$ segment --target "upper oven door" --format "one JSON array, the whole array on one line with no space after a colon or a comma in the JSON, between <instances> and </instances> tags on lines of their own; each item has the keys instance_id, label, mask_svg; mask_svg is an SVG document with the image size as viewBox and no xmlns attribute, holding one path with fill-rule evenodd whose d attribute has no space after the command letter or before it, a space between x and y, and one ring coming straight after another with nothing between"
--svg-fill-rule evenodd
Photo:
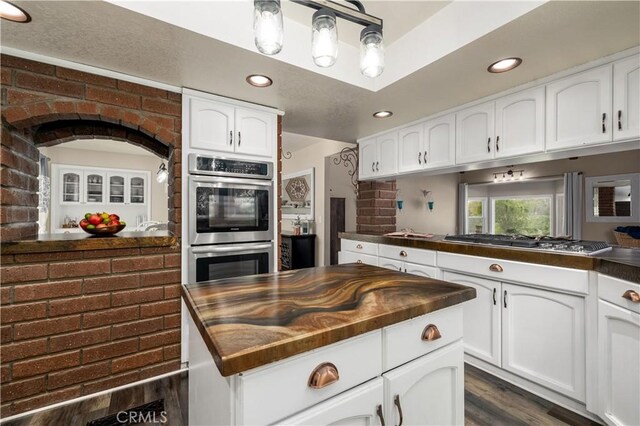
<instances>
[{"instance_id":1,"label":"upper oven door","mask_svg":"<svg viewBox=\"0 0 640 426\"><path fill-rule=\"evenodd\" d=\"M189 238L192 245L272 240L274 234L271 224L271 217L273 209L273 185L271 181L215 177L189 176L189 207L188 216Z\"/></svg>"}]
</instances>

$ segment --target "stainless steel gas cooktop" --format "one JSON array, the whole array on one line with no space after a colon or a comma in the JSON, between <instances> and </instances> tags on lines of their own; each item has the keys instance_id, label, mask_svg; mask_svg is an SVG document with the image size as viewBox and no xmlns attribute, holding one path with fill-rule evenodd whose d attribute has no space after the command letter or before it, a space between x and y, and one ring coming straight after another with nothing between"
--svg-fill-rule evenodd
<instances>
[{"instance_id":1,"label":"stainless steel gas cooktop","mask_svg":"<svg viewBox=\"0 0 640 426\"><path fill-rule=\"evenodd\" d=\"M588 255L589 256L611 250L611 246L607 242L597 241L573 240L547 236L537 237L522 235L481 234L480 234L465 234L461 235L448 235L443 239L450 241L490 245L508 246L541 251L564 252L574 254Z\"/></svg>"}]
</instances>

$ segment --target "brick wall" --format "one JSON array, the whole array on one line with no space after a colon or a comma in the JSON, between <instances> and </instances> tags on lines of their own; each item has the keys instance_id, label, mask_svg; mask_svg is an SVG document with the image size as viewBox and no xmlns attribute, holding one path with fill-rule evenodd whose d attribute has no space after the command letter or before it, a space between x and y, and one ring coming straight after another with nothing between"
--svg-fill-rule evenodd
<instances>
[{"instance_id":1,"label":"brick wall","mask_svg":"<svg viewBox=\"0 0 640 426\"><path fill-rule=\"evenodd\" d=\"M0 339L0 416L4 417L180 369L180 249L176 247L139 248L2 255L1 280Z\"/></svg>"},{"instance_id":2,"label":"brick wall","mask_svg":"<svg viewBox=\"0 0 640 426\"><path fill-rule=\"evenodd\" d=\"M170 230L180 236L181 162L181 94L124 81L6 55L2 55L0 70L2 117L2 134L0 140L0 225L0 240L7 241L33 235L37 232L37 194L38 156L37 145L49 146L76 139L108 138L130 142L145 148L168 160L169 178L169 195L168 199Z\"/></svg>"},{"instance_id":3,"label":"brick wall","mask_svg":"<svg viewBox=\"0 0 640 426\"><path fill-rule=\"evenodd\" d=\"M376 234L382 234L396 231L396 181L385 182L371 181L365 182L359 182L358 188L357 207L357 232Z\"/></svg>"}]
</instances>

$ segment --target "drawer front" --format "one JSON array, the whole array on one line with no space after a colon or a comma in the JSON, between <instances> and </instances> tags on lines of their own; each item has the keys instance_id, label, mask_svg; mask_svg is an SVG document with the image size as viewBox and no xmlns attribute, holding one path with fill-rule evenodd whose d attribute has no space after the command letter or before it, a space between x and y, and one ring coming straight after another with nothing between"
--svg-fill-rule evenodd
<instances>
[{"instance_id":1,"label":"drawer front","mask_svg":"<svg viewBox=\"0 0 640 426\"><path fill-rule=\"evenodd\" d=\"M438 256L438 266L442 269L465 273L477 276L482 276L493 280L504 281L533 285L560 291L582 294L588 294L588 271L520 262L440 252Z\"/></svg>"},{"instance_id":2,"label":"drawer front","mask_svg":"<svg viewBox=\"0 0 640 426\"><path fill-rule=\"evenodd\" d=\"M364 254L368 254L376 256L378 255L378 244L374 243L343 239L341 239L341 251L349 251Z\"/></svg>"},{"instance_id":3,"label":"drawer front","mask_svg":"<svg viewBox=\"0 0 640 426\"><path fill-rule=\"evenodd\" d=\"M378 257L378 266L388 269L398 271L402 271L403 269L403 262L397 260L385 258L386 257Z\"/></svg>"},{"instance_id":4,"label":"drawer front","mask_svg":"<svg viewBox=\"0 0 640 426\"><path fill-rule=\"evenodd\" d=\"M381 256L397 260L420 264L430 266L436 266L436 252L431 250L427 250L380 244L378 248L379 256Z\"/></svg>"},{"instance_id":5,"label":"drawer front","mask_svg":"<svg viewBox=\"0 0 640 426\"><path fill-rule=\"evenodd\" d=\"M638 284L612 277L601 274L598 275L598 297L615 305L632 311L640 314L640 302L634 302L628 298L634 299L635 297L632 292L634 292L640 297L640 284ZM627 293L627 298L623 297Z\"/></svg>"},{"instance_id":6,"label":"drawer front","mask_svg":"<svg viewBox=\"0 0 640 426\"><path fill-rule=\"evenodd\" d=\"M340 251L338 254L338 258L339 264L352 263L363 263L368 264L374 266L378 266L378 260L377 256L370 255L351 252L349 251Z\"/></svg>"},{"instance_id":7,"label":"drawer front","mask_svg":"<svg viewBox=\"0 0 640 426\"><path fill-rule=\"evenodd\" d=\"M376 331L322 348L245 373L239 377L238 394L236 409L239 416L236 424L270 424L332 397L342 392L380 375L382 371L381 340L381 330ZM334 364L339 376L338 380L319 389L309 387L309 379L315 369L325 363Z\"/></svg>"},{"instance_id":8,"label":"drawer front","mask_svg":"<svg viewBox=\"0 0 640 426\"><path fill-rule=\"evenodd\" d=\"M383 348L382 363L385 372L459 339L463 337L463 313L461 304L434 312L384 328L382 332ZM441 337L432 335L430 340L422 340L426 329L432 325L436 327Z\"/></svg>"}]
</instances>

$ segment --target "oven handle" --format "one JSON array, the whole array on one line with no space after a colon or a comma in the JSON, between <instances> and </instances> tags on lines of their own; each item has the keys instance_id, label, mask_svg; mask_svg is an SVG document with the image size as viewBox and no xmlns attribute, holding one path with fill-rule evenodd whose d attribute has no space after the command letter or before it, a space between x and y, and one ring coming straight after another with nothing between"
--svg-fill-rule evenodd
<instances>
[{"instance_id":1,"label":"oven handle","mask_svg":"<svg viewBox=\"0 0 640 426\"><path fill-rule=\"evenodd\" d=\"M225 246L205 246L191 247L192 254L211 253L225 253L242 251L253 250L260 250L273 248L271 243L265 243L263 244L253 244L249 245L245 244L241 245Z\"/></svg>"},{"instance_id":2,"label":"oven handle","mask_svg":"<svg viewBox=\"0 0 640 426\"><path fill-rule=\"evenodd\" d=\"M211 176L212 177L198 176L192 175L188 177L190 181L195 183L210 184L218 184L222 183L233 184L238 184L254 186L262 186L269 187L273 186L272 181L243 178L215 177Z\"/></svg>"}]
</instances>

